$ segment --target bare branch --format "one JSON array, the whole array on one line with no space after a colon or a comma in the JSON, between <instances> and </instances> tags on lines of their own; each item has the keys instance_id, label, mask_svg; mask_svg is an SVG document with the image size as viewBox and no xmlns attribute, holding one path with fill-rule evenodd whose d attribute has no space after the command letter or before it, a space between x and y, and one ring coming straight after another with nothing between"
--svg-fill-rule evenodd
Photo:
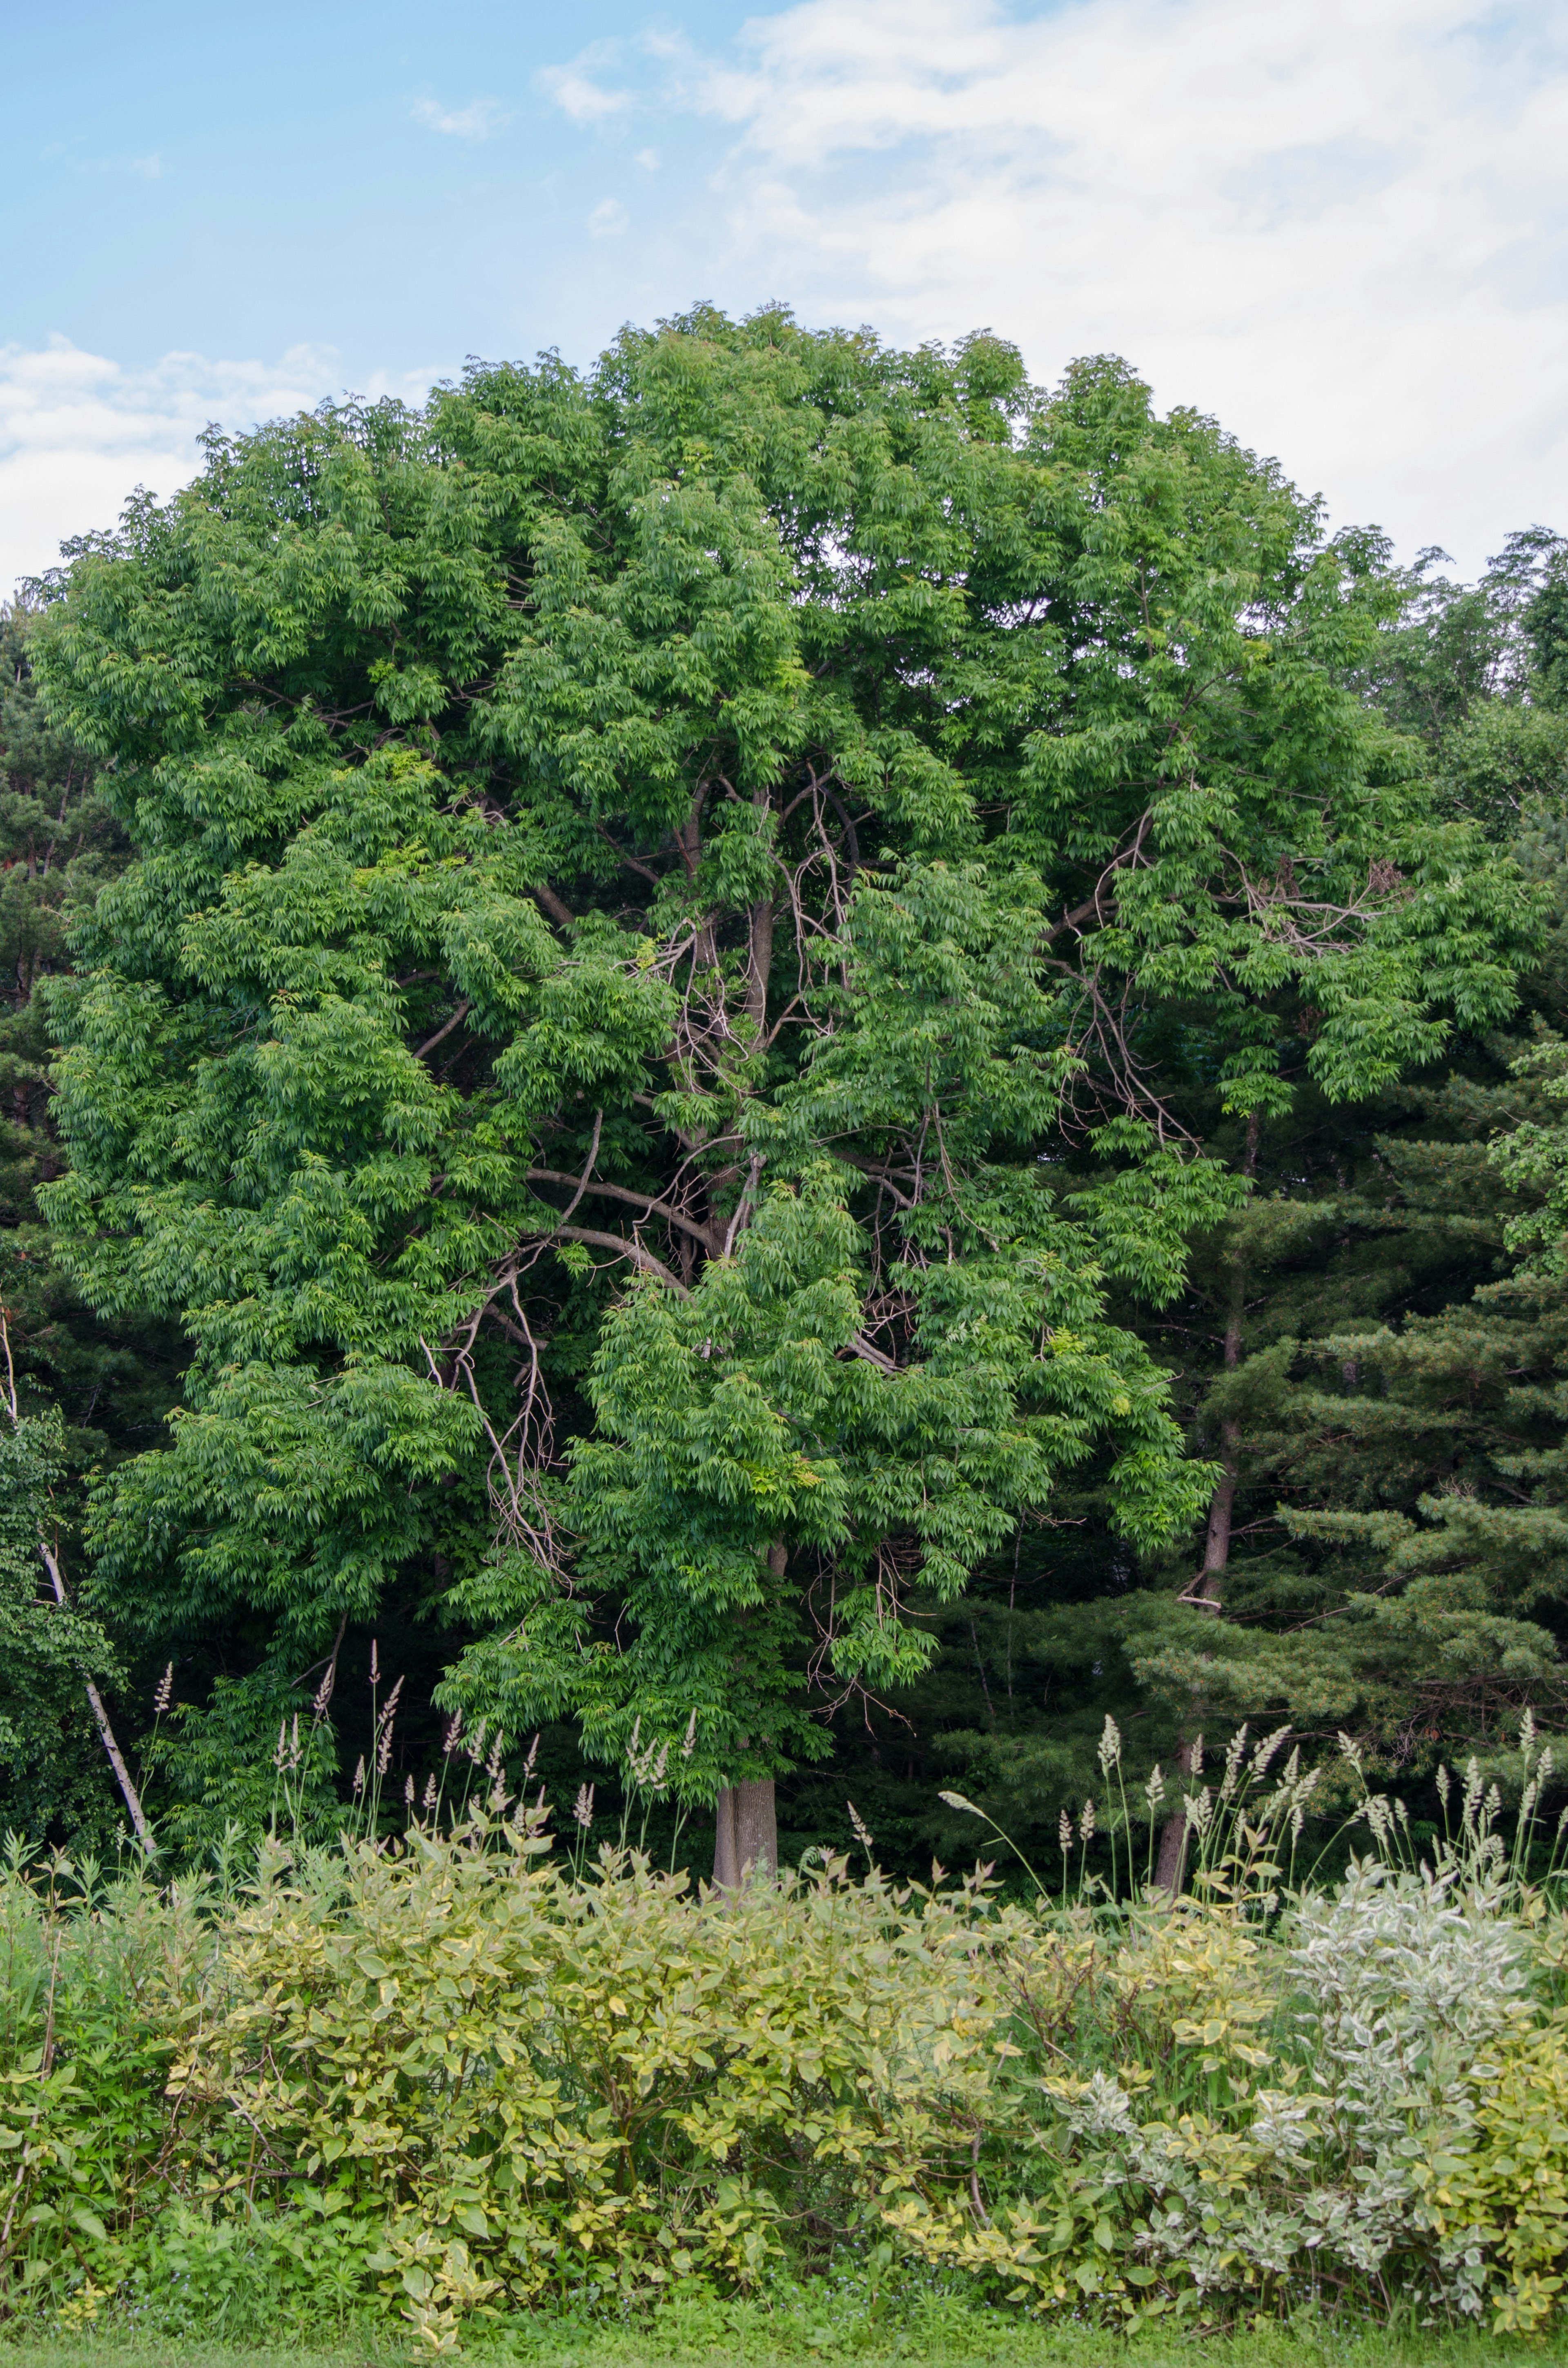
<instances>
[{"instance_id":1,"label":"bare branch","mask_svg":"<svg viewBox=\"0 0 1568 2368\"><path fill-rule=\"evenodd\" d=\"M460 1002L448 1020L416 1050L415 1058L422 1060L460 1026L472 1008L470 999L465 997Z\"/></svg>"},{"instance_id":2,"label":"bare branch","mask_svg":"<svg viewBox=\"0 0 1568 2368\"><path fill-rule=\"evenodd\" d=\"M642 1269L655 1275L684 1299L691 1295L674 1272L636 1239L571 1225L562 1225L552 1229L551 1239L562 1238L608 1249L619 1257L629 1258Z\"/></svg>"},{"instance_id":3,"label":"bare branch","mask_svg":"<svg viewBox=\"0 0 1568 2368\"><path fill-rule=\"evenodd\" d=\"M527 1181L577 1187L576 1198L562 1214L569 1217L585 1190L628 1203L642 1212L694 1236L707 1248L712 1250L712 1228L676 1209L657 1195L598 1179L577 1178L553 1169L531 1168L527 1171Z\"/></svg>"},{"instance_id":4,"label":"bare branch","mask_svg":"<svg viewBox=\"0 0 1568 2368\"><path fill-rule=\"evenodd\" d=\"M572 1199L565 1211L562 1212L563 1218L571 1218L588 1186L598 1154L602 1132L603 1111L600 1107L596 1109L592 1139L585 1165Z\"/></svg>"}]
</instances>

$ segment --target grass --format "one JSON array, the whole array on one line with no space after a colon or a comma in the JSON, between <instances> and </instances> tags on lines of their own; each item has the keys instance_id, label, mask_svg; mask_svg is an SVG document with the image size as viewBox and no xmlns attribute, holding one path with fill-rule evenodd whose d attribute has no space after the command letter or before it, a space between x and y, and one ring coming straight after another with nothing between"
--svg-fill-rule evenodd
<instances>
[{"instance_id":1,"label":"grass","mask_svg":"<svg viewBox=\"0 0 1568 2368\"><path fill-rule=\"evenodd\" d=\"M1130 2341L1086 2326L1033 2324L956 2300L930 2299L906 2317L890 2322L807 2288L778 2304L679 2299L631 2324L616 2327L547 2317L513 2318L458 2355L473 2368L501 2368L512 2361L536 2368L824 2368L851 2360L859 2368L1499 2368L1507 2362L1568 2368L1568 2333L1540 2340L1400 2328L1364 2330L1302 2314L1292 2323L1220 2336L1189 2329L1143 2332ZM0 2360L8 2368L409 2368L422 2354L381 2320L335 2343L227 2343L93 2328L70 2334L19 2330L0 2337Z\"/></svg>"}]
</instances>

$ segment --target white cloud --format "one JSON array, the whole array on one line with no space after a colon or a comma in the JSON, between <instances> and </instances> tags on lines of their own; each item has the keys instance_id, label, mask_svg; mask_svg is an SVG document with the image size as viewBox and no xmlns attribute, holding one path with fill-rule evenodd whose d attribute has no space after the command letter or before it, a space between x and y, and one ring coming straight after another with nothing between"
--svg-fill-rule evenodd
<instances>
[{"instance_id":1,"label":"white cloud","mask_svg":"<svg viewBox=\"0 0 1568 2368\"><path fill-rule=\"evenodd\" d=\"M434 99L426 97L416 102L412 110L413 119L440 133L470 140L483 140L508 120L497 102L487 99L474 100L461 109L449 109Z\"/></svg>"},{"instance_id":2,"label":"white cloud","mask_svg":"<svg viewBox=\"0 0 1568 2368\"><path fill-rule=\"evenodd\" d=\"M163 176L163 168L159 154L154 152L144 156L131 158L130 170L146 180L156 180Z\"/></svg>"},{"instance_id":3,"label":"white cloud","mask_svg":"<svg viewBox=\"0 0 1568 2368\"><path fill-rule=\"evenodd\" d=\"M592 79L589 68L608 63L613 53L609 45L596 44L567 64L541 69L537 77L538 83L573 121L585 126L601 124L630 110L635 103L632 92L625 89L608 89Z\"/></svg>"},{"instance_id":4,"label":"white cloud","mask_svg":"<svg viewBox=\"0 0 1568 2368\"><path fill-rule=\"evenodd\" d=\"M653 147L646 147L633 153L632 162L645 172L652 173L658 170L662 160L660 151Z\"/></svg>"},{"instance_id":5,"label":"white cloud","mask_svg":"<svg viewBox=\"0 0 1568 2368\"><path fill-rule=\"evenodd\" d=\"M619 234L626 229L629 220L628 210L620 200L607 197L595 207L587 217L587 226L592 235L598 237Z\"/></svg>"},{"instance_id":6,"label":"white cloud","mask_svg":"<svg viewBox=\"0 0 1568 2368\"><path fill-rule=\"evenodd\" d=\"M1568 303L1561 269L1568 239L1568 21L1540 0L1504 8L1475 0L1075 0L1024 19L992 0L806 0L746 26L736 57L703 61L666 40L667 104L719 118L738 134L715 184L727 211L732 278L791 291L812 317L870 318L894 336L953 335L983 323L1020 339L1037 373L1052 373L1074 353L1119 349L1153 378L1163 402L1195 402L1329 496L1337 517L1378 518L1407 545L1440 539L1473 566L1506 528L1546 513L1568 527Z\"/></svg>"},{"instance_id":7,"label":"white cloud","mask_svg":"<svg viewBox=\"0 0 1568 2368\"><path fill-rule=\"evenodd\" d=\"M214 360L190 353L171 353L147 370L130 370L56 336L44 348L0 347L0 597L6 597L19 575L38 574L56 562L61 539L114 524L127 496L140 484L166 498L195 473L200 459L196 437L210 420L235 428L307 407L342 387L332 355L300 347L275 363ZM378 380L364 391L372 397L389 391L421 399L430 378L420 372L391 388Z\"/></svg>"}]
</instances>

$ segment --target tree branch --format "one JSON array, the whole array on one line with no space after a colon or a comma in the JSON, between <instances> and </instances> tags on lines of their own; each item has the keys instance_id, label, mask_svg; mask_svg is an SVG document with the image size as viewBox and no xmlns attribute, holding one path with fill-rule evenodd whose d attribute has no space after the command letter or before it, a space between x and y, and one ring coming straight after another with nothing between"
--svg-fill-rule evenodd
<instances>
[{"instance_id":1,"label":"tree branch","mask_svg":"<svg viewBox=\"0 0 1568 2368\"><path fill-rule=\"evenodd\" d=\"M154 1845L140 1798L119 1747L103 1700L94 1680L83 1672L85 1691L106 1752L129 1811L139 1841L147 1855L153 1855ZM40 1528L39 1547L59 1608L67 1608L67 1599L59 1563Z\"/></svg>"},{"instance_id":2,"label":"tree branch","mask_svg":"<svg viewBox=\"0 0 1568 2368\"><path fill-rule=\"evenodd\" d=\"M562 1225L554 1229L553 1236L608 1249L617 1255L629 1258L645 1271L654 1274L684 1299L691 1295L674 1272L638 1241L611 1234L572 1225Z\"/></svg>"},{"instance_id":3,"label":"tree branch","mask_svg":"<svg viewBox=\"0 0 1568 2368\"><path fill-rule=\"evenodd\" d=\"M562 927L573 926L576 917L564 903L545 882L529 883L529 891L546 916Z\"/></svg>"},{"instance_id":4,"label":"tree branch","mask_svg":"<svg viewBox=\"0 0 1568 2368\"><path fill-rule=\"evenodd\" d=\"M417 1049L414 1057L421 1060L443 1042L464 1019L472 1007L470 998L461 999L448 1020Z\"/></svg>"},{"instance_id":5,"label":"tree branch","mask_svg":"<svg viewBox=\"0 0 1568 2368\"><path fill-rule=\"evenodd\" d=\"M577 1189L580 1199L582 1190L629 1203L649 1215L655 1216L697 1238L708 1250L712 1251L711 1229L670 1206L657 1196L599 1179L586 1181L559 1171L533 1167L527 1172L527 1182L546 1182ZM562 1215L569 1215L576 1204L575 1200Z\"/></svg>"},{"instance_id":6,"label":"tree branch","mask_svg":"<svg viewBox=\"0 0 1568 2368\"><path fill-rule=\"evenodd\" d=\"M1096 882L1094 894L1085 902L1063 916L1045 932L1045 942L1051 943L1062 935L1075 929L1087 918L1103 916L1102 900L1107 884L1116 871L1138 861L1152 817L1147 809L1140 819L1131 845L1119 852L1105 868Z\"/></svg>"}]
</instances>

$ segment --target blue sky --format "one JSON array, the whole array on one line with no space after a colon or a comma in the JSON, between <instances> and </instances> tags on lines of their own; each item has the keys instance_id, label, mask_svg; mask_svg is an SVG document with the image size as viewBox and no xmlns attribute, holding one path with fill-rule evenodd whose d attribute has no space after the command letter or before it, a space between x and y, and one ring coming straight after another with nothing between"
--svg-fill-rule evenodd
<instances>
[{"instance_id":1,"label":"blue sky","mask_svg":"<svg viewBox=\"0 0 1568 2368\"><path fill-rule=\"evenodd\" d=\"M234 426L344 390L415 395L469 355L527 356L550 344L585 362L625 318L646 320L707 296L737 309L781 296L809 320L864 321L907 341L987 325L1017 337L1042 380L1079 351L1119 349L1149 374L1162 401L1197 404L1327 497L1334 518L1382 522L1405 550L1437 541L1470 570L1517 524L1568 522L1568 10L1536 0L805 0L753 13L719 0L595 0L568 10L519 0L274 2L266 11L87 0L52 11L6 0L0 127L9 222L0 336L0 586L50 560L62 535L108 521L138 481L168 494L192 468L194 431L210 416Z\"/></svg>"},{"instance_id":2,"label":"blue sky","mask_svg":"<svg viewBox=\"0 0 1568 2368\"><path fill-rule=\"evenodd\" d=\"M628 6L540 6L528 0L408 1L276 0L260 8L92 0L62 10L8 6L0 120L14 211L6 277L6 337L36 346L53 331L136 367L182 347L214 355L277 356L300 346L340 352L350 375L449 368L470 349L508 353L555 341L592 352L618 308L669 300L692 246L706 266L712 252L700 226L701 174L635 164L616 111L599 129L574 121L540 76L596 44L644 66L646 35L678 29L699 43L726 40L741 12L700 1L668 20ZM606 199L638 207L641 234L608 266L587 217Z\"/></svg>"}]
</instances>

